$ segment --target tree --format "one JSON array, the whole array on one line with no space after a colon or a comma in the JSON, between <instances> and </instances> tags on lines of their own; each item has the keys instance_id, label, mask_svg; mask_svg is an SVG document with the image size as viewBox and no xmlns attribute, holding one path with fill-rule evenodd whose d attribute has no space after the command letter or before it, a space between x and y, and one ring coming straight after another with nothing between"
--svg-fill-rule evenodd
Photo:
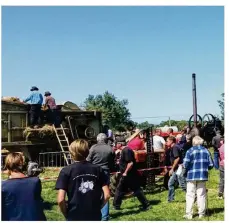
<instances>
[{"instance_id":1,"label":"tree","mask_svg":"<svg viewBox=\"0 0 229 223\"><path fill-rule=\"evenodd\" d=\"M221 96L222 96L222 100L219 100L217 101L221 110L221 117L223 121L224 119L224 93L222 93Z\"/></svg>"},{"instance_id":2,"label":"tree","mask_svg":"<svg viewBox=\"0 0 229 223\"><path fill-rule=\"evenodd\" d=\"M144 129L150 127L154 127L154 125L149 123L148 121L144 121L146 122L139 123L137 124L137 128L142 129Z\"/></svg>"},{"instance_id":3,"label":"tree","mask_svg":"<svg viewBox=\"0 0 229 223\"><path fill-rule=\"evenodd\" d=\"M128 128L131 124L135 124L130 120L130 115L131 115L127 107L126 107L128 104L128 100L124 99L125 100L119 100L112 94L107 91L102 95L100 94L95 96L91 95L89 95L86 99L84 103L84 107L88 110L94 110L101 111L102 113L102 118L103 124L107 125L111 128L115 130L118 130Z\"/></svg>"},{"instance_id":4,"label":"tree","mask_svg":"<svg viewBox=\"0 0 229 223\"><path fill-rule=\"evenodd\" d=\"M165 125L169 126L170 123L172 127L173 126L177 126L178 130L182 130L186 125L187 127L188 122L185 120L179 120L181 121L174 120L170 120L170 121L168 120L166 121L162 121L160 124L160 126L165 126Z\"/></svg>"}]
</instances>

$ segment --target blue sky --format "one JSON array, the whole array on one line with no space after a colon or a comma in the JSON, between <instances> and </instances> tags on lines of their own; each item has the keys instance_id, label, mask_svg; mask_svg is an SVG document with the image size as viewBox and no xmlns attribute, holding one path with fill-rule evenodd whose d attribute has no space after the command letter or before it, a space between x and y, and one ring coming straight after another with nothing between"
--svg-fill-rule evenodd
<instances>
[{"instance_id":1,"label":"blue sky","mask_svg":"<svg viewBox=\"0 0 229 223\"><path fill-rule=\"evenodd\" d=\"M2 7L2 96L17 96L24 99L30 92L30 87L34 85L38 86L41 92L51 91L57 102L70 100L80 105L89 94L99 94L108 90L120 99L129 99L129 107L132 117L171 116L171 119L188 119L192 112L192 73L197 73L197 90L198 112L201 116L206 113L221 114L217 102L224 88L224 7ZM148 121L156 123L167 118L159 118L155 119L136 119L135 121Z\"/></svg>"}]
</instances>

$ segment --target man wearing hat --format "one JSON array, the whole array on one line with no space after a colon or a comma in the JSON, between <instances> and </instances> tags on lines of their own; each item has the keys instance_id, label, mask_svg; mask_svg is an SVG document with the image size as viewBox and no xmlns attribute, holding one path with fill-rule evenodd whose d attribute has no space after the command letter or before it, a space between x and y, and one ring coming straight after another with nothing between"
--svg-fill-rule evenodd
<instances>
[{"instance_id":1,"label":"man wearing hat","mask_svg":"<svg viewBox=\"0 0 229 223\"><path fill-rule=\"evenodd\" d=\"M46 97L45 100L45 106L49 107L48 108L47 115L48 113L48 121L53 124L55 124L56 116L56 106L55 99L52 97L50 92L48 91L46 91L44 95Z\"/></svg>"},{"instance_id":2,"label":"man wearing hat","mask_svg":"<svg viewBox=\"0 0 229 223\"><path fill-rule=\"evenodd\" d=\"M24 100L24 102L28 102L29 101L31 102L30 113L30 125L32 126L37 125L40 117L41 108L43 101L43 97L41 93L39 93L39 89L35 86L33 86L30 91L32 91L31 95Z\"/></svg>"}]
</instances>

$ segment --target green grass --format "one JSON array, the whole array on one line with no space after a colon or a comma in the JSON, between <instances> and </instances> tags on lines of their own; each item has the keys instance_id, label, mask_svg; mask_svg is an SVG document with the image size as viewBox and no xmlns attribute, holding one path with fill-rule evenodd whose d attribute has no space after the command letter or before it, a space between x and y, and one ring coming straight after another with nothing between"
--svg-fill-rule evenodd
<instances>
[{"instance_id":1,"label":"green grass","mask_svg":"<svg viewBox=\"0 0 229 223\"><path fill-rule=\"evenodd\" d=\"M176 192L175 203L167 203L167 195L168 191L163 191L158 193L150 194L146 194L147 199L149 200L152 205L151 209L145 212L140 211L138 206L141 205L136 198L132 197L123 201L122 207L122 211L117 211L113 209L112 203L113 199L111 199L110 214L112 221L135 221L139 220L158 221L179 221L184 220L183 216L185 213L185 195L181 189L177 189ZM210 172L209 182L207 183L208 193L208 207L209 217L205 217L203 220L213 220L224 221L224 200L217 200L218 186L218 182L219 176L217 171L213 169ZM45 213L48 220L64 220L64 219L57 206L56 201L56 191L54 190L55 182L43 182L42 196L45 202ZM197 214L197 206L194 210L195 215L193 220L199 220ZM51 172L53 176L58 173ZM47 170L46 174L50 172Z\"/></svg>"},{"instance_id":2,"label":"green grass","mask_svg":"<svg viewBox=\"0 0 229 223\"><path fill-rule=\"evenodd\" d=\"M143 212L138 209L140 204L136 198L132 197L124 200L122 206L121 205L122 210L118 211L114 210L112 204L113 199L110 200L110 216L112 221L142 221L146 220L151 221L182 221L185 213L185 196L184 192L180 189L176 189L175 202L171 203L167 203L167 195L168 191L164 191L152 194L146 194L147 199L149 200L153 207L150 210ZM210 172L209 180L207 184L208 192L208 210L209 216L204 218L203 220L218 221L224 221L224 200L218 200L217 198L218 190L219 172L213 168ZM55 185L55 181L47 181L42 183L42 196L44 200L45 208L45 214L48 220L53 221L51 220L60 221L65 219L60 212L56 202L57 191L54 189ZM39 176L41 177L54 177L58 175L58 171L53 171L52 169L48 169ZM197 210L195 205L194 214L194 220L198 221ZM2 174L3 179L7 177Z\"/></svg>"}]
</instances>

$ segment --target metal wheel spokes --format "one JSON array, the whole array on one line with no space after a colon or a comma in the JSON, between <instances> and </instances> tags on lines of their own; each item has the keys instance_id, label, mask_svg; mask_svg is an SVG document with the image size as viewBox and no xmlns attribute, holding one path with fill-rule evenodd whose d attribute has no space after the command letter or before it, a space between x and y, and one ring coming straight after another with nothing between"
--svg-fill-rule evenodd
<instances>
[{"instance_id":1,"label":"metal wheel spokes","mask_svg":"<svg viewBox=\"0 0 229 223\"><path fill-rule=\"evenodd\" d=\"M188 124L189 122L189 127L190 129L193 128L194 124L194 116L193 114L190 118ZM201 116L197 114L197 124L202 124L202 120Z\"/></svg>"},{"instance_id":2,"label":"metal wheel spokes","mask_svg":"<svg viewBox=\"0 0 229 223\"><path fill-rule=\"evenodd\" d=\"M208 124L214 124L215 126L216 120L215 116L213 116L213 115L209 113L210 114L205 114L202 119L203 125L206 126Z\"/></svg>"}]
</instances>

